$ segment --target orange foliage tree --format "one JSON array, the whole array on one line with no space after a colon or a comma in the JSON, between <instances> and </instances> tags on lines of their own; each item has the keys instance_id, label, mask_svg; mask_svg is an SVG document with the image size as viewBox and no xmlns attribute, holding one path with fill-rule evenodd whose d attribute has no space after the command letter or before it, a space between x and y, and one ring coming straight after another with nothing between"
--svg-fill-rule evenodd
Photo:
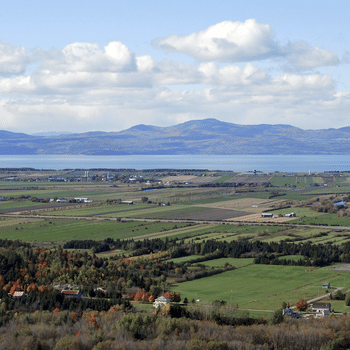
<instances>
[{"instance_id":1,"label":"orange foliage tree","mask_svg":"<svg viewBox=\"0 0 350 350\"><path fill-rule=\"evenodd\" d=\"M0 275L0 288L3 288L5 284L5 283L4 279L2 275Z\"/></svg>"},{"instance_id":2,"label":"orange foliage tree","mask_svg":"<svg viewBox=\"0 0 350 350\"><path fill-rule=\"evenodd\" d=\"M165 295L164 296L170 299L171 302L180 302L181 300L180 294L177 291L176 293L172 292L167 292L163 294Z\"/></svg>"},{"instance_id":3,"label":"orange foliage tree","mask_svg":"<svg viewBox=\"0 0 350 350\"><path fill-rule=\"evenodd\" d=\"M9 293L12 295L14 294L14 292L18 291L22 291L23 289L23 288L20 284L20 279L18 279L12 286Z\"/></svg>"}]
</instances>

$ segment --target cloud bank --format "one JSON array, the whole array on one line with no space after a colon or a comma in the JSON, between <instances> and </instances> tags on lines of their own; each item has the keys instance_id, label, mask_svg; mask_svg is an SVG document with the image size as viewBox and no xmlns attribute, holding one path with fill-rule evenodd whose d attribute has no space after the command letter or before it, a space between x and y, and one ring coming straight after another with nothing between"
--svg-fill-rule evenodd
<instances>
[{"instance_id":1,"label":"cloud bank","mask_svg":"<svg viewBox=\"0 0 350 350\"><path fill-rule=\"evenodd\" d=\"M214 118L240 124L280 123L315 129L348 125L347 116L350 105L350 95L348 91L336 92L336 83L330 75L320 73L319 69L326 66L336 66L341 64L336 54L323 48L314 47L303 41L282 45L278 43L269 25L258 23L252 18L243 23L227 21L216 24L204 30L184 36L172 35L162 39L155 39L152 44L167 53L167 59L156 61L149 55L136 56L125 44L116 39L101 49L96 43L72 43L60 50L53 49L48 51L38 49L28 53L25 48L0 41L0 129L31 133L51 130L81 132L92 130L117 131L139 123L163 126L194 119ZM171 59L172 52L190 55L194 60L191 64ZM280 67L279 74L272 74L267 64ZM342 64L347 64L344 58Z\"/></svg>"}]
</instances>

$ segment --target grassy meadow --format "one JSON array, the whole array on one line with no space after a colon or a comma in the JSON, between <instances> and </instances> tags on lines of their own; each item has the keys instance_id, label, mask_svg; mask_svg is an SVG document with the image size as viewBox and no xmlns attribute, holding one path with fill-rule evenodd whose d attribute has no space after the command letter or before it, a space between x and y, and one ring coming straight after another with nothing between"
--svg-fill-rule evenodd
<instances>
[{"instance_id":1,"label":"grassy meadow","mask_svg":"<svg viewBox=\"0 0 350 350\"><path fill-rule=\"evenodd\" d=\"M208 301L223 300L231 303L238 304L239 308L251 310L265 310L270 311L279 308L283 301L293 304L301 298L308 300L325 294L325 289L321 288L324 282L330 282L331 286L340 287L344 287L344 279L346 288L350 288L350 276L349 271L335 271L328 268L311 268L292 266L254 265L247 264L232 271L225 272L221 274L200 279L176 284L173 288L189 300L198 299L204 302Z\"/></svg>"}]
</instances>

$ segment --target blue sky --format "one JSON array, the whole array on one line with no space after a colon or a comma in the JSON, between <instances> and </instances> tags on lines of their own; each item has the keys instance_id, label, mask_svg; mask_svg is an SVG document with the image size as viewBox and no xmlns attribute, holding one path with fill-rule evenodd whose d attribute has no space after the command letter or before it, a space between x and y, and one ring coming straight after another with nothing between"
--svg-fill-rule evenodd
<instances>
[{"instance_id":1,"label":"blue sky","mask_svg":"<svg viewBox=\"0 0 350 350\"><path fill-rule=\"evenodd\" d=\"M30 133L49 131L85 132L93 130L118 131L139 123L166 126L193 119L213 118L239 124L290 124L304 129L337 128L350 125L349 111L350 103L350 26L349 21L350 3L346 1L189 1L34 1L15 1L0 1L0 129Z\"/></svg>"}]
</instances>

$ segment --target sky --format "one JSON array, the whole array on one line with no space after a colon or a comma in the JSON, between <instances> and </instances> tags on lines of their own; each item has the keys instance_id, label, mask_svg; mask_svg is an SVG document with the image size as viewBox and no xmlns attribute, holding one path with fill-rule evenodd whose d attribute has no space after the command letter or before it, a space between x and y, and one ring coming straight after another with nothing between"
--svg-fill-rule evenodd
<instances>
[{"instance_id":1,"label":"sky","mask_svg":"<svg viewBox=\"0 0 350 350\"><path fill-rule=\"evenodd\" d=\"M94 1L0 0L0 129L28 134L53 131L79 132L96 131L120 131L138 124L168 126L192 120L211 118L238 124L287 124L306 129L342 128L350 125L350 2L346 0L325 1L275 0L170 1L164 0Z\"/></svg>"}]
</instances>

